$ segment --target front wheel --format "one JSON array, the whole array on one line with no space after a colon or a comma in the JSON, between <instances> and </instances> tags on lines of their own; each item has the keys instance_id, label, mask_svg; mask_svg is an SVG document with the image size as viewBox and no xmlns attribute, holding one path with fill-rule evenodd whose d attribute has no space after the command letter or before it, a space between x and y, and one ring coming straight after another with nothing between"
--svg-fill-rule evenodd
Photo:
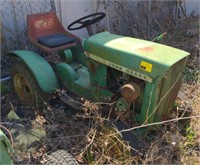
<instances>
[{"instance_id":1,"label":"front wheel","mask_svg":"<svg viewBox=\"0 0 200 165\"><path fill-rule=\"evenodd\" d=\"M58 150L54 152L48 155L47 154L45 165L79 165L79 164L76 160L71 154L64 150Z\"/></svg>"},{"instance_id":2,"label":"front wheel","mask_svg":"<svg viewBox=\"0 0 200 165\"><path fill-rule=\"evenodd\" d=\"M49 96L49 94L42 91L37 82L34 76L30 70L24 62L19 59L15 58L13 61L13 65L11 69L11 85L14 90L19 98L20 98L20 100L29 105L33 105L34 106L38 104L42 104Z\"/></svg>"}]
</instances>

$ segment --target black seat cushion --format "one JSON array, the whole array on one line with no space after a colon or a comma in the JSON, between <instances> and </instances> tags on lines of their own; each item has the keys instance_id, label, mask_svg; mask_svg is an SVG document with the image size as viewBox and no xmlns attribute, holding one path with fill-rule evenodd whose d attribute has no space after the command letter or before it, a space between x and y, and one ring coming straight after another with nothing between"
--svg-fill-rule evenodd
<instances>
[{"instance_id":1,"label":"black seat cushion","mask_svg":"<svg viewBox=\"0 0 200 165\"><path fill-rule=\"evenodd\" d=\"M46 46L52 48L60 46L74 42L75 42L75 39L64 34L53 34L55 35L44 36L39 38L38 42L41 44Z\"/></svg>"}]
</instances>

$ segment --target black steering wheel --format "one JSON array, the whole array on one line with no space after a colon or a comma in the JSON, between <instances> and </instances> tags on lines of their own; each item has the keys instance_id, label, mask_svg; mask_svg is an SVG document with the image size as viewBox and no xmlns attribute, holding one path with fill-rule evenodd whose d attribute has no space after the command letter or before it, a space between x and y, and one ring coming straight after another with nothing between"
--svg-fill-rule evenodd
<instances>
[{"instance_id":1,"label":"black steering wheel","mask_svg":"<svg viewBox=\"0 0 200 165\"><path fill-rule=\"evenodd\" d=\"M67 27L69 31L70 30L76 30L84 28L95 23L99 21L105 17L105 13L101 12L97 13L96 13L88 15L77 20L73 22ZM76 24L80 24L80 26L78 26L72 27Z\"/></svg>"}]
</instances>

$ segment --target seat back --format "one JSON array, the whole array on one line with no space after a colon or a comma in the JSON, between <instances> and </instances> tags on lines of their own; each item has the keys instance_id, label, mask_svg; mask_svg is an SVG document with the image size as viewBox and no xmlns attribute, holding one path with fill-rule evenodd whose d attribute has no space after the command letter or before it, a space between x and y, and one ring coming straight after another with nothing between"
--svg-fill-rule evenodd
<instances>
[{"instance_id":1,"label":"seat back","mask_svg":"<svg viewBox=\"0 0 200 165\"><path fill-rule=\"evenodd\" d=\"M41 36L46 36L58 33L65 33L65 30L60 22L57 17L55 12L47 12L49 13L44 13L29 15L27 16L28 36L31 40L33 40L37 42L38 38L43 37Z\"/></svg>"},{"instance_id":2,"label":"seat back","mask_svg":"<svg viewBox=\"0 0 200 165\"><path fill-rule=\"evenodd\" d=\"M76 46L76 42L78 41L79 42L81 43L81 39L65 30L61 23L60 22L56 14L56 12L46 12L48 13L43 13L28 15L27 18L27 28L28 36L31 42L42 49L44 51L48 53L51 53L56 51L63 50L70 47ZM60 46L54 48L50 48L39 43L39 38L47 36L55 35L56 34L63 34L75 39L77 41L75 42L71 43Z\"/></svg>"}]
</instances>

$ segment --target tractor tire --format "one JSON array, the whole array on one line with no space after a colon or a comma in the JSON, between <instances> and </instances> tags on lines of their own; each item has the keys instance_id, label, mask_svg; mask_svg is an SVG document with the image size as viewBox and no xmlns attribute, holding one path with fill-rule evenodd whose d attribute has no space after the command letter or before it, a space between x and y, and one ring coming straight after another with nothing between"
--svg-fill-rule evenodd
<instances>
[{"instance_id":1,"label":"tractor tire","mask_svg":"<svg viewBox=\"0 0 200 165\"><path fill-rule=\"evenodd\" d=\"M48 155L47 154L45 165L79 165L79 164L73 156L65 150L58 150L54 152Z\"/></svg>"},{"instance_id":2,"label":"tractor tire","mask_svg":"<svg viewBox=\"0 0 200 165\"><path fill-rule=\"evenodd\" d=\"M41 106L50 96L50 94L43 92L39 86L33 74L24 62L18 58L14 58L12 67L11 68L11 87L15 92L21 101L27 104L27 105L36 106Z\"/></svg>"}]
</instances>

